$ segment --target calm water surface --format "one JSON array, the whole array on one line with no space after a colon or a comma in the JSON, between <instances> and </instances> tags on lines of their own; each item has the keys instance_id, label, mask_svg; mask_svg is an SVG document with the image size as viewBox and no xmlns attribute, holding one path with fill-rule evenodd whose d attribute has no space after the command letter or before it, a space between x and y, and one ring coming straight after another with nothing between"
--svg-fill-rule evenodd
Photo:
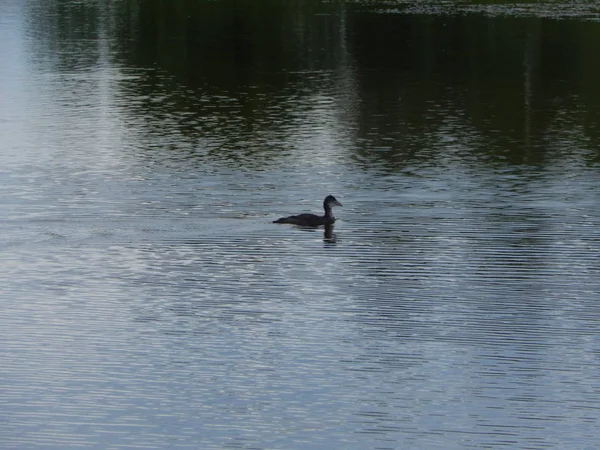
<instances>
[{"instance_id":1,"label":"calm water surface","mask_svg":"<svg viewBox=\"0 0 600 450\"><path fill-rule=\"evenodd\" d=\"M577 2L573 9L557 8L556 2L519 5L431 2L362 3L272 2L252 6L231 2L183 2L177 7L158 2L3 1L0 5L0 444L4 448L175 448L330 449L597 448L600 417L600 125L600 12L593 2ZM333 233L270 223L279 216L318 210L329 192L343 202Z\"/></svg>"}]
</instances>

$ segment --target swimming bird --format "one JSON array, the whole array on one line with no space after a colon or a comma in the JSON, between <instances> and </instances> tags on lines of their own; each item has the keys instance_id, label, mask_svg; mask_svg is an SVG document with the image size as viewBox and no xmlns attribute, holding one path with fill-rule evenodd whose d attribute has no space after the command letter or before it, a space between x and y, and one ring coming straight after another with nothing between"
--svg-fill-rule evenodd
<instances>
[{"instance_id":1,"label":"swimming bird","mask_svg":"<svg viewBox=\"0 0 600 450\"><path fill-rule=\"evenodd\" d=\"M325 212L325 216L319 216L315 214L307 213L286 217L284 217L274 221L273 223L278 223L293 224L303 226L309 226L314 227L322 225L329 225L335 223L335 218L332 212L332 206L343 206L333 195L329 195L324 199L323 206Z\"/></svg>"}]
</instances>

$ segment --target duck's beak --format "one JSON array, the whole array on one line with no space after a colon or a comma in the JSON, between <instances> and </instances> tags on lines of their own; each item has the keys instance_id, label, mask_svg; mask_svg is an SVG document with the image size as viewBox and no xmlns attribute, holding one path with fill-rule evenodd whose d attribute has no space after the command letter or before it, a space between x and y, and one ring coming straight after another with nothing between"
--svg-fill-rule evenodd
<instances>
[{"instance_id":1,"label":"duck's beak","mask_svg":"<svg viewBox=\"0 0 600 450\"><path fill-rule=\"evenodd\" d=\"M340 204L340 202L336 200L333 204L337 206L341 206L339 207L343 206L341 202Z\"/></svg>"}]
</instances>

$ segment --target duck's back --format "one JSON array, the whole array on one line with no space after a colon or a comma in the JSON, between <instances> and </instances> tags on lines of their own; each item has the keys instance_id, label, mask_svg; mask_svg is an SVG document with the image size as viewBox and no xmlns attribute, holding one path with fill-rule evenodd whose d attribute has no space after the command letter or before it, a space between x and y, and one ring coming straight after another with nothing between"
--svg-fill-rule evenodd
<instances>
[{"instance_id":1,"label":"duck's back","mask_svg":"<svg viewBox=\"0 0 600 450\"><path fill-rule=\"evenodd\" d=\"M305 226L316 226L333 223L335 219L308 213L297 215L281 218L272 223L283 223L300 225Z\"/></svg>"}]
</instances>

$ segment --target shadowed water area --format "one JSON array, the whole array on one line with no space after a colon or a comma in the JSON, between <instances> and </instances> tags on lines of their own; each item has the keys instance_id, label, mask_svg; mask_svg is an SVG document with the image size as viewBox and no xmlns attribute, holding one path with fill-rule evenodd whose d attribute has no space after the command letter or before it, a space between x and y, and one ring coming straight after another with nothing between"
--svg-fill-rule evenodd
<instances>
[{"instance_id":1,"label":"shadowed water area","mask_svg":"<svg viewBox=\"0 0 600 450\"><path fill-rule=\"evenodd\" d=\"M263 2L0 0L0 448L348 449L461 449L470 448L589 449L597 447L600 410L600 10L595 2L329 2L272 0ZM277 218L307 212L322 214L323 199L330 193L341 202L332 230L271 223Z\"/></svg>"}]
</instances>

